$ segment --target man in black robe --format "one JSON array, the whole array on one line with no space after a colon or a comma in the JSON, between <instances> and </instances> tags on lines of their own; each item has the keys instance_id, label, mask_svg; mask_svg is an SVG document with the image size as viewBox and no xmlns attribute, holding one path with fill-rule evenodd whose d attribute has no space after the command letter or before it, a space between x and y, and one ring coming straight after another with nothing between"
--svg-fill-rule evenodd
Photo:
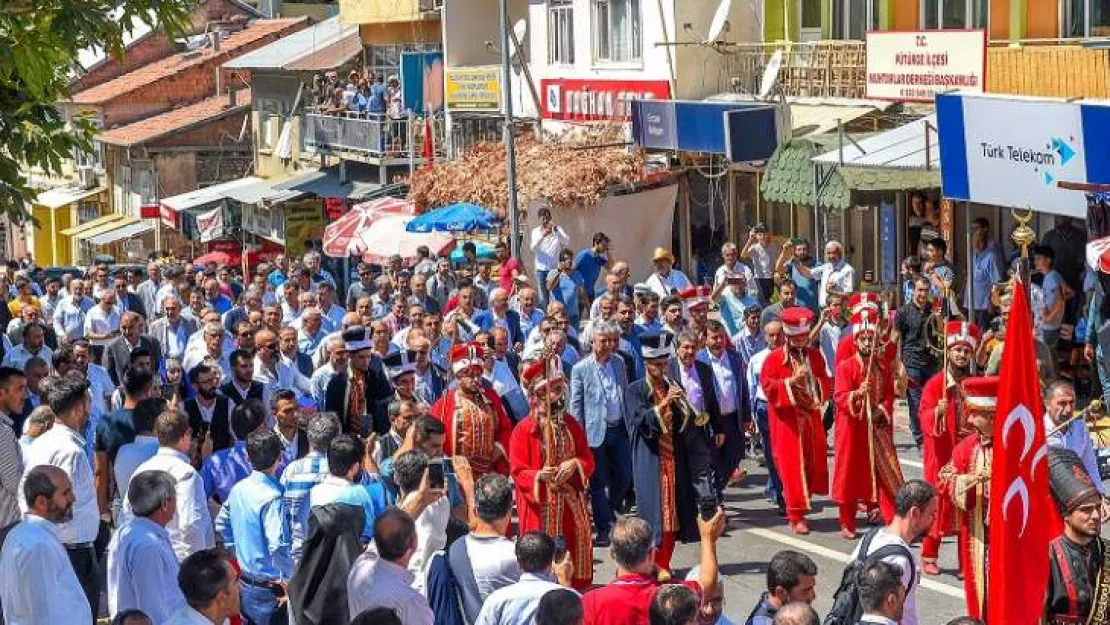
<instances>
[{"instance_id":1,"label":"man in black robe","mask_svg":"<svg viewBox=\"0 0 1110 625\"><path fill-rule=\"evenodd\" d=\"M1050 575L1046 603L1046 621L1050 624L1106 624L1110 618L1110 564L1106 557L1107 542L1099 537L1103 520L1101 497L1078 456L1072 450L1052 448L1049 452L1049 473L1051 488L1064 520L1064 532L1049 544Z\"/></svg>"},{"instance_id":2,"label":"man in black robe","mask_svg":"<svg viewBox=\"0 0 1110 625\"><path fill-rule=\"evenodd\" d=\"M361 553L360 537L365 524L365 511L359 506L337 503L312 508L308 534L303 546L303 554L295 569L289 584L289 599L293 614L293 622L303 625L326 625L349 622L347 591L347 580L353 563Z\"/></svg>"},{"instance_id":3,"label":"man in black robe","mask_svg":"<svg viewBox=\"0 0 1110 625\"><path fill-rule=\"evenodd\" d=\"M674 335L664 333L640 336L641 351L646 367L647 376L632 383L626 391L626 423L631 441L633 478L638 515L653 527L657 546L656 563L662 577L669 578L670 562L677 541L694 542L700 539L696 517L701 505L716 508L717 500L715 488L708 415L694 410L682 387L670 378L670 359L674 351Z\"/></svg>"},{"instance_id":4,"label":"man in black robe","mask_svg":"<svg viewBox=\"0 0 1110 625\"><path fill-rule=\"evenodd\" d=\"M393 390L386 377L380 360L371 350L370 331L362 326L351 326L341 334L348 354L348 368L338 373L329 381L325 393L325 410L336 413L345 432L360 437L366 436L371 430L381 435L387 433L390 427L387 414L379 414L378 407L380 401L392 396Z\"/></svg>"}]
</instances>

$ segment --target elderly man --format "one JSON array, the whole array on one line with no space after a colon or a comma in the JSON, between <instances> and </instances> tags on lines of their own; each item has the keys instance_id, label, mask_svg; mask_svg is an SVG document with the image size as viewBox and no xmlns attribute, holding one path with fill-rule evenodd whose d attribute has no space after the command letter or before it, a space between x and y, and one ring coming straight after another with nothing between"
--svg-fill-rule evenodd
<instances>
[{"instance_id":1,"label":"elderly man","mask_svg":"<svg viewBox=\"0 0 1110 625\"><path fill-rule=\"evenodd\" d=\"M149 335L160 344L165 357L183 360L188 342L188 338L197 331L197 321L182 316L182 303L176 296L169 296L163 302L163 315L149 324Z\"/></svg>"},{"instance_id":2,"label":"elderly man","mask_svg":"<svg viewBox=\"0 0 1110 625\"><path fill-rule=\"evenodd\" d=\"M144 348L150 352L152 362L157 366L161 363L162 357L161 347L149 336L143 334L145 322L141 315L133 311L128 311L121 316L119 326L120 336L107 345L104 350L102 365L107 369L112 379L118 386L121 382L125 371L130 361L130 353L139 348Z\"/></svg>"},{"instance_id":3,"label":"elderly man","mask_svg":"<svg viewBox=\"0 0 1110 625\"><path fill-rule=\"evenodd\" d=\"M91 341L93 345L102 347L119 335L121 316L116 304L115 293L109 289L100 293L97 299L97 305L90 309L86 314L84 326L84 335Z\"/></svg>"},{"instance_id":4,"label":"elderly man","mask_svg":"<svg viewBox=\"0 0 1110 625\"><path fill-rule=\"evenodd\" d=\"M843 247L838 241L830 241L825 248L826 263L811 269L803 263L796 264L794 268L807 278L819 280L818 297L818 307L825 308L828 294L837 293L845 297L849 295L854 291L855 283L855 271L853 267L843 260Z\"/></svg>"},{"instance_id":5,"label":"elderly man","mask_svg":"<svg viewBox=\"0 0 1110 625\"><path fill-rule=\"evenodd\" d=\"M45 345L45 326L40 323L33 323L23 327L22 333L23 339L22 343L16 346L3 356L3 365L23 370L29 360L36 357L48 362L52 361L53 353L51 349Z\"/></svg>"},{"instance_id":6,"label":"elderly man","mask_svg":"<svg viewBox=\"0 0 1110 625\"><path fill-rule=\"evenodd\" d=\"M1049 386L1044 393L1045 401L1044 426L1046 431L1046 442L1050 447L1068 449L1077 455L1099 494L1105 496L1106 491L1098 470L1097 457L1085 419L1081 418L1072 419L1076 406L1076 394L1073 386L1068 381L1058 381Z\"/></svg>"},{"instance_id":7,"label":"elderly man","mask_svg":"<svg viewBox=\"0 0 1110 625\"><path fill-rule=\"evenodd\" d=\"M345 370L347 365L347 353L342 338L338 336L333 336L324 341L328 356L327 362L315 370L310 379L311 395L318 407L323 407L327 388L331 380L341 371Z\"/></svg>"},{"instance_id":8,"label":"elderly man","mask_svg":"<svg viewBox=\"0 0 1110 625\"><path fill-rule=\"evenodd\" d=\"M256 353L254 361L254 379L266 385L271 394L280 389L287 389L292 390L300 397L312 396L309 379L302 374L295 365L285 360L279 352L278 339L268 330L261 330L255 334Z\"/></svg>"},{"instance_id":9,"label":"elderly man","mask_svg":"<svg viewBox=\"0 0 1110 625\"><path fill-rule=\"evenodd\" d=\"M395 611L401 622L407 625L433 625L435 617L425 598L412 585L415 576L409 570L410 561L417 550L417 527L409 514L398 508L387 508L373 523L373 542L352 566L347 582L347 594L350 614L357 615L367 610L379 607L386 607Z\"/></svg>"},{"instance_id":10,"label":"elderly man","mask_svg":"<svg viewBox=\"0 0 1110 625\"><path fill-rule=\"evenodd\" d=\"M142 302L145 309L151 317L158 316L158 312L156 297L157 293L163 282L161 265L156 262L149 262L147 268L148 278L139 284L136 290L136 294Z\"/></svg>"},{"instance_id":11,"label":"elderly man","mask_svg":"<svg viewBox=\"0 0 1110 625\"><path fill-rule=\"evenodd\" d=\"M673 268L674 262L674 257L669 250L660 247L655 249L652 258L654 271L645 282L646 286L661 299L665 298L692 286L688 277L681 271Z\"/></svg>"},{"instance_id":12,"label":"elderly man","mask_svg":"<svg viewBox=\"0 0 1110 625\"><path fill-rule=\"evenodd\" d=\"M219 283L215 278L211 278L204 282L204 293L206 301L206 305L222 315L228 312L233 308L233 304L232 300L221 292Z\"/></svg>"},{"instance_id":13,"label":"elderly man","mask_svg":"<svg viewBox=\"0 0 1110 625\"><path fill-rule=\"evenodd\" d=\"M185 606L185 599L177 582L179 567L166 527L175 518L176 502L175 479L170 473L159 470L149 470L135 475L127 487L127 498L135 515L116 529L107 548L107 593L109 614L117 614L126 610L140 609L155 623L164 623L171 616Z\"/></svg>"},{"instance_id":14,"label":"elderly man","mask_svg":"<svg viewBox=\"0 0 1110 625\"><path fill-rule=\"evenodd\" d=\"M73 280L70 284L70 296L59 302L54 311L52 319L59 342L76 340L85 337L84 328L86 316L86 312L90 307L85 305L87 299L84 294L84 283L80 280Z\"/></svg>"},{"instance_id":15,"label":"elderly man","mask_svg":"<svg viewBox=\"0 0 1110 625\"><path fill-rule=\"evenodd\" d=\"M187 347L183 363L184 370L189 371L199 363L207 361L219 367L223 376L228 378L232 377L232 370L229 359L228 350L223 349L227 338L226 333L220 324L214 320L205 323L197 334L201 340L200 346L191 348Z\"/></svg>"},{"instance_id":16,"label":"elderly man","mask_svg":"<svg viewBox=\"0 0 1110 625\"><path fill-rule=\"evenodd\" d=\"M476 313L473 320L481 331L488 332L495 327L499 327L507 331L509 338L510 345L515 346L523 343L525 338L521 326L521 319L519 313L509 308L509 292L499 287L493 289L489 294L490 308Z\"/></svg>"}]
</instances>

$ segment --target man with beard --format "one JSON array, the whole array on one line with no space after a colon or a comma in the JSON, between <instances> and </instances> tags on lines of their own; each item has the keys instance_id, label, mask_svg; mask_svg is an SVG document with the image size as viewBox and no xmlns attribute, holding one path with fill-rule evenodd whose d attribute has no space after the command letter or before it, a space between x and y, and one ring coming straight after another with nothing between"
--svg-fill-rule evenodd
<instances>
[{"instance_id":1,"label":"man with beard","mask_svg":"<svg viewBox=\"0 0 1110 625\"><path fill-rule=\"evenodd\" d=\"M848 541L856 538L856 511L860 502L867 504L870 518L876 521L875 506L879 506L884 522L889 523L895 514L895 496L902 484L903 478L893 439L894 364L877 351L877 316L864 309L853 318L854 355L837 366L834 397L836 409L834 468L832 499L839 504L841 533Z\"/></svg>"},{"instance_id":2,"label":"man with beard","mask_svg":"<svg viewBox=\"0 0 1110 625\"><path fill-rule=\"evenodd\" d=\"M924 436L923 479L935 486L939 486L939 471L952 459L952 453L958 442L971 433L962 410L961 385L969 377L972 358L980 338L979 327L960 321L950 321L946 329L947 369L933 376L926 384L921 394L921 426ZM928 575L939 575L937 560L941 538L953 534L955 513L949 500L944 499L939 504L935 525L922 542L923 572Z\"/></svg>"},{"instance_id":3,"label":"man with beard","mask_svg":"<svg viewBox=\"0 0 1110 625\"><path fill-rule=\"evenodd\" d=\"M184 411L188 415L194 439L196 443L195 453L202 459L221 449L230 448L232 441L230 426L230 415L233 405L231 400L217 392L219 381L219 370L203 362L188 372L189 380L195 391L195 396L184 402Z\"/></svg>"},{"instance_id":4,"label":"man with beard","mask_svg":"<svg viewBox=\"0 0 1110 625\"><path fill-rule=\"evenodd\" d=\"M852 555L852 560L858 560L861 556L878 559L897 566L901 571L902 583L906 590L903 613L898 625L918 625L917 594L918 578L915 563L910 545L929 531L937 510L937 494L935 488L921 480L910 480L901 486L894 497L894 515L886 526L871 533L865 538L867 548L865 553L860 553L864 546L861 542Z\"/></svg>"},{"instance_id":5,"label":"man with beard","mask_svg":"<svg viewBox=\"0 0 1110 625\"><path fill-rule=\"evenodd\" d=\"M493 390L482 386L481 379L484 366L484 349L476 343L455 344L451 352L452 368L457 381L457 387L447 393L432 406L430 414L445 424L446 432L444 451L446 456L465 456L469 461L475 480L490 472L506 475L510 472L507 453L512 426L499 397Z\"/></svg>"},{"instance_id":6,"label":"man with beard","mask_svg":"<svg viewBox=\"0 0 1110 625\"><path fill-rule=\"evenodd\" d=\"M1079 456L1071 450L1054 448L1049 451L1048 468L1051 489L1064 520L1064 533L1053 540L1049 546L1050 573L1045 616L1047 623L1106 623L1110 615L1110 575L1106 541L1099 537L1103 519L1101 496Z\"/></svg>"},{"instance_id":7,"label":"man with beard","mask_svg":"<svg viewBox=\"0 0 1110 625\"><path fill-rule=\"evenodd\" d=\"M664 579L670 577L671 559L677 541L689 542L698 540L697 515L701 504L715 505L717 500L707 417L692 406L686 391L670 378L675 338L666 332L641 336L641 348L647 371L645 379L634 381L627 389L625 418L631 441L633 478L638 515L652 527L656 547L655 563Z\"/></svg>"},{"instance_id":8,"label":"man with beard","mask_svg":"<svg viewBox=\"0 0 1110 625\"><path fill-rule=\"evenodd\" d=\"M388 410L389 404L395 401L407 401L419 404L423 403L415 394L416 385L415 374L415 353L410 350L399 350L390 354L383 359L383 366L394 390L390 396L378 401L375 407L375 419L384 418L388 420Z\"/></svg>"},{"instance_id":9,"label":"man with beard","mask_svg":"<svg viewBox=\"0 0 1110 625\"><path fill-rule=\"evenodd\" d=\"M302 374L294 364L281 356L278 337L268 330L257 331L255 337L256 353L254 361L254 379L262 383L266 388L265 394L268 396L281 389L289 389L294 391L298 398L311 396L310 380Z\"/></svg>"},{"instance_id":10,"label":"man with beard","mask_svg":"<svg viewBox=\"0 0 1110 625\"><path fill-rule=\"evenodd\" d=\"M810 533L804 514L810 510L812 494L828 494L828 473L825 432L822 425L822 406L830 398L832 386L820 351L809 346L809 335L814 313L803 307L792 307L782 311L782 328L787 340L785 346L770 353L764 361L759 381L767 397L771 450L782 484L788 521L794 534L804 535Z\"/></svg>"},{"instance_id":11,"label":"man with beard","mask_svg":"<svg viewBox=\"0 0 1110 625\"><path fill-rule=\"evenodd\" d=\"M6 620L11 623L94 623L89 602L76 576L66 550L59 538L59 525L69 523L73 518L75 497L71 480L63 470L47 464L32 468L24 480L23 493L27 506L27 512L23 520L11 529L4 541L5 548L0 556L0 568L5 572L0 583L0 600Z\"/></svg>"},{"instance_id":12,"label":"man with beard","mask_svg":"<svg viewBox=\"0 0 1110 625\"><path fill-rule=\"evenodd\" d=\"M582 426L566 412L566 383L559 364L548 360L538 360L527 365L522 373L522 380L528 391L532 411L513 430L510 442L511 476L516 486L516 496L521 534L539 530L551 536L563 536L573 566L571 580L574 589L585 592L593 582L593 547L586 489L594 468L593 458Z\"/></svg>"},{"instance_id":13,"label":"man with beard","mask_svg":"<svg viewBox=\"0 0 1110 625\"><path fill-rule=\"evenodd\" d=\"M253 357L251 352L243 349L237 349L231 353L228 359L231 370L231 377L219 387L220 393L230 399L232 403L237 405L245 403L248 399L255 399L260 401L264 400L264 387L262 383L253 380ZM215 368L214 362L209 364Z\"/></svg>"},{"instance_id":14,"label":"man with beard","mask_svg":"<svg viewBox=\"0 0 1110 625\"><path fill-rule=\"evenodd\" d=\"M369 339L369 332L364 326L354 325L342 333L348 355L348 368L331 379L325 392L325 411L336 413L345 432L361 437L372 431L382 435L390 429L388 422L377 422L371 415L371 411L378 401L389 396L392 390L379 362L373 362L376 358L371 351L372 345Z\"/></svg>"},{"instance_id":15,"label":"man with beard","mask_svg":"<svg viewBox=\"0 0 1110 625\"><path fill-rule=\"evenodd\" d=\"M996 408L999 383L999 377L975 377L966 379L961 384L964 413L973 432L962 439L953 450L951 461L940 470L938 490L941 497L949 499L961 511L958 517L959 533L958 549L960 567L963 577L968 614L974 618L983 618L989 586L987 575L987 531L994 413Z\"/></svg>"}]
</instances>

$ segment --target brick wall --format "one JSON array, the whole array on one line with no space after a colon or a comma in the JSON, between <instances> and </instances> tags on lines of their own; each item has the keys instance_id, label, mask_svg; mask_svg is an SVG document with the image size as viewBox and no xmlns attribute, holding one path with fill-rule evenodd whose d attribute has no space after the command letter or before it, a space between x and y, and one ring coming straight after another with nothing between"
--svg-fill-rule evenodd
<instances>
[{"instance_id":1,"label":"brick wall","mask_svg":"<svg viewBox=\"0 0 1110 625\"><path fill-rule=\"evenodd\" d=\"M237 139L242 128L244 118L251 114L248 109L174 134L147 145L152 149L172 147L209 146L221 146L226 147L240 146L249 151L251 143L251 136L249 123L242 142L238 142L232 139Z\"/></svg>"},{"instance_id":2,"label":"brick wall","mask_svg":"<svg viewBox=\"0 0 1110 625\"><path fill-rule=\"evenodd\" d=\"M202 153L197 153L196 164L196 178L198 186L206 186L214 183L230 181L250 175L253 165L253 157L248 153Z\"/></svg>"}]
</instances>

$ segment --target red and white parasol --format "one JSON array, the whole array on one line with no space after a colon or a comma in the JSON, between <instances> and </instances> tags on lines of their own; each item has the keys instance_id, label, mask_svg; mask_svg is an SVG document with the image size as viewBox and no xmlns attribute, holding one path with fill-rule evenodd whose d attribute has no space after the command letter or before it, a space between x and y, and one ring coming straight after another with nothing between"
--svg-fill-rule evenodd
<instances>
[{"instance_id":1,"label":"red and white parasol","mask_svg":"<svg viewBox=\"0 0 1110 625\"><path fill-rule=\"evenodd\" d=\"M325 227L323 239L323 250L326 255L336 258L344 258L353 254L358 254L367 249L360 241L359 234L367 229L377 220L385 216L412 216L415 211L413 203L408 200L388 197L361 203L356 205L334 222Z\"/></svg>"},{"instance_id":2,"label":"red and white parasol","mask_svg":"<svg viewBox=\"0 0 1110 625\"><path fill-rule=\"evenodd\" d=\"M1086 246L1086 261L1088 266L1104 273L1110 274L1110 237L1104 237L1087 243Z\"/></svg>"},{"instance_id":3,"label":"red and white parasol","mask_svg":"<svg viewBox=\"0 0 1110 625\"><path fill-rule=\"evenodd\" d=\"M414 217L405 215L385 215L374 221L370 226L359 233L358 244L361 250L365 250L362 257L365 262L377 264L386 264L392 255L400 255L406 265L415 262L417 255L416 251L419 246L427 246L434 257L441 254L449 253L456 243L455 239L448 234L439 232L427 233L412 233L406 231L406 225Z\"/></svg>"}]
</instances>

